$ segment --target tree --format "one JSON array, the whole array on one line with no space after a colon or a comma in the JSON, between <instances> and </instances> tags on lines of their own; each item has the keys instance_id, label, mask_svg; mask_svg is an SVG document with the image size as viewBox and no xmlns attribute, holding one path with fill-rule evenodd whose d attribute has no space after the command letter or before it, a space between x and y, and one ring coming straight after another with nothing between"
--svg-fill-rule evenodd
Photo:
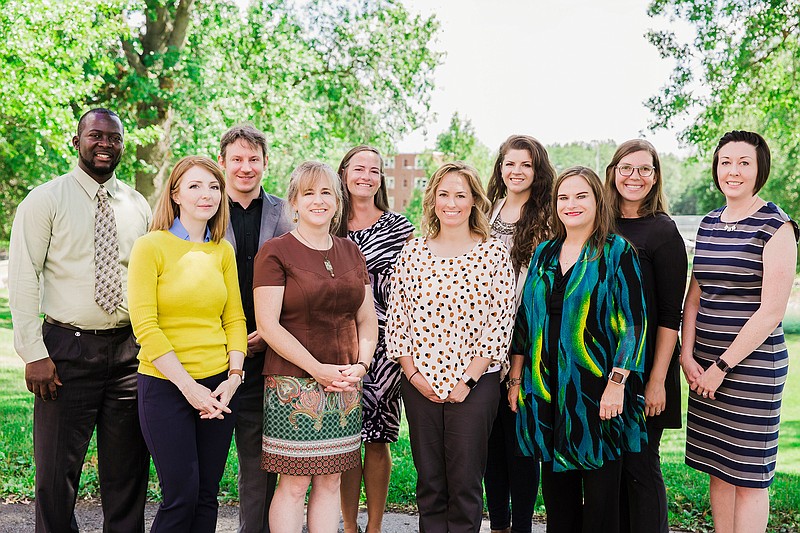
<instances>
[{"instance_id":1,"label":"tree","mask_svg":"<svg viewBox=\"0 0 800 533\"><path fill-rule=\"evenodd\" d=\"M773 154L773 173L763 193L792 211L800 198L800 183L796 178L800 165L800 84L797 79L800 68L800 0L653 0L649 10L650 16L666 16L673 20L684 20L694 27L696 34L692 43L683 42L671 31L650 32L647 36L664 58L674 58L676 65L670 80L647 104L653 112L652 128L672 127L680 120L689 118L691 123L681 134L682 141L697 147L701 156L708 158L722 133L734 129L751 129L766 136Z\"/></svg>"},{"instance_id":2,"label":"tree","mask_svg":"<svg viewBox=\"0 0 800 533\"><path fill-rule=\"evenodd\" d=\"M266 132L271 142L269 187L281 194L290 168L310 157L334 163L349 146L367 142L389 151L394 140L423 124L428 115L434 72L442 57L428 47L438 29L437 20L409 13L398 0L311 0L301 3L289 0L251 1L244 9L234 0L111 0L101 6L77 0L10 2L0 12L0 28L5 39L0 45L0 197L5 220L28 188L67 170L75 161L68 144L80 113L89 107L104 106L118 111L126 127L126 151L121 174L134 173L137 188L152 200L158 193L172 161L191 152L216 156L220 134L235 122L249 121ZM9 232L0 228L0 239Z\"/></svg>"},{"instance_id":3,"label":"tree","mask_svg":"<svg viewBox=\"0 0 800 533\"><path fill-rule=\"evenodd\" d=\"M477 169L479 177L486 183L491 175L494 157L490 150L477 138L474 127L470 119L460 117L457 111L452 116L448 128L437 136L436 144L433 150L426 150L422 155L423 166L430 177L440 164L447 161L463 161Z\"/></svg>"},{"instance_id":4,"label":"tree","mask_svg":"<svg viewBox=\"0 0 800 533\"><path fill-rule=\"evenodd\" d=\"M14 209L30 188L67 169L74 158L70 141L75 132L75 116L85 105L86 97L100 89L103 79L85 74L84 65L95 64L97 69L110 68L112 64L104 50L126 28L114 17L121 7L119 2L109 1L98 4L86 2L36 2L11 0L4 2L0 12L0 103L0 239L8 238Z\"/></svg>"},{"instance_id":5,"label":"tree","mask_svg":"<svg viewBox=\"0 0 800 533\"><path fill-rule=\"evenodd\" d=\"M595 171L601 180L605 181L605 168L613 156L617 146L616 142L612 140L602 140L604 141L576 142L550 145L546 147L550 159L558 173L572 166L579 165L587 167Z\"/></svg>"}]
</instances>

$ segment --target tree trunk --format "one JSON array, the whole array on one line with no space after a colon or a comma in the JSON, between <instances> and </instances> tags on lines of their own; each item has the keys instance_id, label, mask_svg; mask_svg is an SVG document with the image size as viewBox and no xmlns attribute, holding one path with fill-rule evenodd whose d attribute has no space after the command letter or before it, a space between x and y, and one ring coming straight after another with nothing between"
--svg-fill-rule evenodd
<instances>
[{"instance_id":1,"label":"tree trunk","mask_svg":"<svg viewBox=\"0 0 800 533\"><path fill-rule=\"evenodd\" d=\"M136 153L138 161L147 163L147 167L137 169L135 176L136 189L146 198L150 205L154 206L162 190L169 171L171 135L170 135L173 118L173 110L169 108L160 113L156 121L140 119L137 125L142 128L154 125L161 127L164 133L161 137L154 142L137 146Z\"/></svg>"}]
</instances>

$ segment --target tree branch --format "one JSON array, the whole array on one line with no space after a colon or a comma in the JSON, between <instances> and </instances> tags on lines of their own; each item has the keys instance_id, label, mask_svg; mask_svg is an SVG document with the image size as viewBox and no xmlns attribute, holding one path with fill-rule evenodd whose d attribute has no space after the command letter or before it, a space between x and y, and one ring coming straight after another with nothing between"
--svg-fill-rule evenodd
<instances>
[{"instance_id":1,"label":"tree branch","mask_svg":"<svg viewBox=\"0 0 800 533\"><path fill-rule=\"evenodd\" d=\"M181 0L176 10L172 31L170 33L167 42L167 48L174 48L179 50L184 47L187 30L189 25L191 8L194 0Z\"/></svg>"},{"instance_id":2,"label":"tree branch","mask_svg":"<svg viewBox=\"0 0 800 533\"><path fill-rule=\"evenodd\" d=\"M128 63L134 71L143 76L147 75L147 69L134 47L132 42L128 39L123 37L121 39L122 48Z\"/></svg>"}]
</instances>

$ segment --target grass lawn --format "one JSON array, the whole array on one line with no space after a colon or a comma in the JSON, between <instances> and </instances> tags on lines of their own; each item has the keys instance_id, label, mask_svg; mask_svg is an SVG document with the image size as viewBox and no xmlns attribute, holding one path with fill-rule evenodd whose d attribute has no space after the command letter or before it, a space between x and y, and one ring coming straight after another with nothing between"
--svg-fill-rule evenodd
<instances>
[{"instance_id":1,"label":"grass lawn","mask_svg":"<svg viewBox=\"0 0 800 533\"><path fill-rule=\"evenodd\" d=\"M22 363L13 351L11 327L7 304L7 291L0 290L0 498L10 502L33 499L32 416L33 398L25 388ZM794 332L787 339L792 360L783 402L777 477L770 490L771 514L769 532L800 532L800 319L799 311L797 316L787 317L787 330ZM713 532L707 492L707 477L683 465L685 430L665 431L662 443L662 463L670 505L670 522L673 527L700 532ZM400 442L392 445L393 469L389 495L389 506L396 510L414 508L416 475L412 460L407 428L403 421ZM81 481L80 498L90 498L98 496L98 487L95 444L91 443ZM238 466L233 445L221 486L220 499L226 502L237 500L236 475ZM150 499L159 498L155 471L151 466ZM545 513L540 497L536 513ZM684 413L686 387L684 385Z\"/></svg>"}]
</instances>

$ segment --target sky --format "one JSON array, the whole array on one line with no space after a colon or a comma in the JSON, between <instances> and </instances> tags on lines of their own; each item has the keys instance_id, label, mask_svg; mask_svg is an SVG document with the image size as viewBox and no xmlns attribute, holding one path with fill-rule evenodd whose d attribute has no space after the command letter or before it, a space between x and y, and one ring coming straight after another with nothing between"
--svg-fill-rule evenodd
<instances>
[{"instance_id":1,"label":"sky","mask_svg":"<svg viewBox=\"0 0 800 533\"><path fill-rule=\"evenodd\" d=\"M674 29L684 39L692 35L686 26L679 27L665 18L647 17L648 0L402 0L412 13L437 16L441 26L434 49L445 52L444 62L435 73L436 88L433 93L431 109L437 118L429 123L426 133L418 131L397 142L400 151L415 152L434 147L436 135L446 129L454 112L471 120L479 139L494 151L510 134L530 134L546 144L610 139L619 142L638 137L648 138L660 152L686 154L690 151L677 143L677 130L652 133L646 131L651 114L644 103L668 81L674 65L672 59L662 59L644 35L650 29Z\"/></svg>"}]
</instances>

